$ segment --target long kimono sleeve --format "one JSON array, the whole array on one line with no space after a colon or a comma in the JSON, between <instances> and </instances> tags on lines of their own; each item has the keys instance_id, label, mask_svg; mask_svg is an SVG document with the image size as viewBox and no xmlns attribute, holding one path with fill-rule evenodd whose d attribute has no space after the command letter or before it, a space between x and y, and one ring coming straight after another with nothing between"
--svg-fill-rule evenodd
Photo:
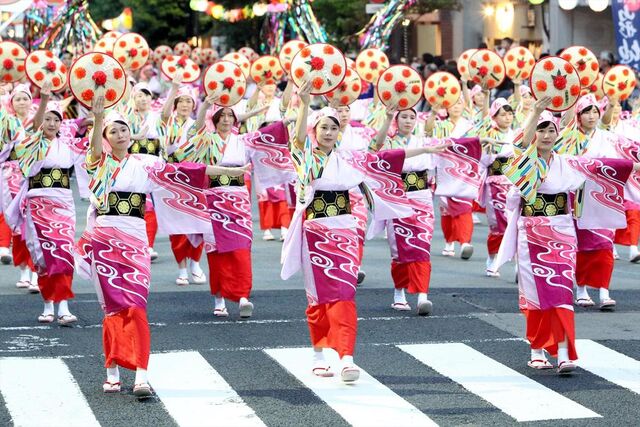
<instances>
[{"instance_id":1,"label":"long kimono sleeve","mask_svg":"<svg viewBox=\"0 0 640 427\"><path fill-rule=\"evenodd\" d=\"M437 185L435 195L440 196L473 199L477 198L482 179L479 169L479 164L482 152L481 146L478 138L466 138L454 139L453 138L445 140L453 145L437 155L436 176Z\"/></svg>"},{"instance_id":2,"label":"long kimono sleeve","mask_svg":"<svg viewBox=\"0 0 640 427\"><path fill-rule=\"evenodd\" d=\"M567 157L567 164L573 169L581 174L585 179L584 187L576 195L576 206L580 206L575 213L577 217L577 226L581 229L590 229L607 228L614 229L626 227L626 219L624 209L624 188L633 168L633 162L629 160L619 159L575 157Z\"/></svg>"},{"instance_id":3,"label":"long kimono sleeve","mask_svg":"<svg viewBox=\"0 0 640 427\"><path fill-rule=\"evenodd\" d=\"M154 201L154 206L158 220L158 232L165 235L180 234L201 234L211 232L211 225L204 190L207 186L208 178L206 174L206 165L186 162L175 164L164 163L160 161L146 164L145 169L148 174L147 192L152 194Z\"/></svg>"},{"instance_id":4,"label":"long kimono sleeve","mask_svg":"<svg viewBox=\"0 0 640 427\"><path fill-rule=\"evenodd\" d=\"M615 148L620 157L635 162L640 162L640 142L629 139L623 137L619 137ZM640 203L640 172L632 172L625 186L625 199L636 203Z\"/></svg>"},{"instance_id":5,"label":"long kimono sleeve","mask_svg":"<svg viewBox=\"0 0 640 427\"><path fill-rule=\"evenodd\" d=\"M283 122L279 121L263 128L258 131L242 136L247 150L248 160L252 162L253 171L257 178L263 188L269 188L291 182L296 178L296 173L288 147L289 138L289 134L287 129Z\"/></svg>"}]
</instances>

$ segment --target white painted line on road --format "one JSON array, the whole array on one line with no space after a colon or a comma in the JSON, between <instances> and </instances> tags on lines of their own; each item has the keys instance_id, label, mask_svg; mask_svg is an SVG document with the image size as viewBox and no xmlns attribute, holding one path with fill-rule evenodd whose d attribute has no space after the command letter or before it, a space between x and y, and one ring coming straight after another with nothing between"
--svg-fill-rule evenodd
<instances>
[{"instance_id":1,"label":"white painted line on road","mask_svg":"<svg viewBox=\"0 0 640 427\"><path fill-rule=\"evenodd\" d=\"M14 358L0 358L0 390L15 426L31 426L38 427L50 425L57 420L67 427L83 427L100 426L82 392L65 363L61 359L47 358L36 359Z\"/></svg>"},{"instance_id":2,"label":"white painted line on road","mask_svg":"<svg viewBox=\"0 0 640 427\"><path fill-rule=\"evenodd\" d=\"M458 343L434 344L402 345L398 347L441 374L452 379L466 389L487 401L520 422L546 420L601 417L600 415L492 359L464 344Z\"/></svg>"},{"instance_id":3,"label":"white painted line on road","mask_svg":"<svg viewBox=\"0 0 640 427\"><path fill-rule=\"evenodd\" d=\"M191 351L174 353L152 354L150 358L149 369L149 382L169 413L180 426L206 426L214 425L237 426L265 426L255 413L241 398L216 370L204 359L200 353Z\"/></svg>"},{"instance_id":4,"label":"white painted line on road","mask_svg":"<svg viewBox=\"0 0 640 427\"><path fill-rule=\"evenodd\" d=\"M590 372L624 388L628 389L640 395L640 361L634 359L591 340L580 339L576 341L576 346L579 358L578 361L578 366Z\"/></svg>"},{"instance_id":5,"label":"white painted line on road","mask_svg":"<svg viewBox=\"0 0 640 427\"><path fill-rule=\"evenodd\" d=\"M312 359L313 349L307 348L266 349L265 352L288 371L353 426L432 426L436 425L432 420L418 409L389 389L363 370L358 381L354 384L348 385L341 382L339 374L340 364L338 356L333 350L325 350L325 356L336 375L330 378L321 378L312 374Z\"/></svg>"}]
</instances>

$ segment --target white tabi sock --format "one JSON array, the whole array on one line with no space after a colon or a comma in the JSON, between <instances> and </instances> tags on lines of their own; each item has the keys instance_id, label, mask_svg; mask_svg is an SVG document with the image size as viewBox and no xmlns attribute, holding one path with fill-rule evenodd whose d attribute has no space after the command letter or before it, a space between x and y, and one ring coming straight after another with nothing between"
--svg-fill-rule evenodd
<instances>
[{"instance_id":1,"label":"white tabi sock","mask_svg":"<svg viewBox=\"0 0 640 427\"><path fill-rule=\"evenodd\" d=\"M407 303L404 289L400 288L402 289L394 289L394 303L406 304Z\"/></svg>"},{"instance_id":2,"label":"white tabi sock","mask_svg":"<svg viewBox=\"0 0 640 427\"><path fill-rule=\"evenodd\" d=\"M324 362L325 360L323 350L322 348L313 348L314 352L313 358L313 362L316 363Z\"/></svg>"},{"instance_id":3,"label":"white tabi sock","mask_svg":"<svg viewBox=\"0 0 640 427\"><path fill-rule=\"evenodd\" d=\"M346 355L341 358L341 361L343 368L346 367L353 366L354 364L353 356L349 355Z\"/></svg>"},{"instance_id":4,"label":"white tabi sock","mask_svg":"<svg viewBox=\"0 0 640 427\"><path fill-rule=\"evenodd\" d=\"M60 301L58 307L58 316L63 316L70 315L71 313L69 310L68 305L68 301L64 300L62 301Z\"/></svg>"},{"instance_id":5,"label":"white tabi sock","mask_svg":"<svg viewBox=\"0 0 640 427\"><path fill-rule=\"evenodd\" d=\"M38 284L38 276L36 272L32 272L31 279L31 284L37 286Z\"/></svg>"},{"instance_id":6,"label":"white tabi sock","mask_svg":"<svg viewBox=\"0 0 640 427\"><path fill-rule=\"evenodd\" d=\"M629 247L629 258L632 259L637 256L639 252L638 247L638 246L633 245Z\"/></svg>"},{"instance_id":7,"label":"white tabi sock","mask_svg":"<svg viewBox=\"0 0 640 427\"><path fill-rule=\"evenodd\" d=\"M288 231L288 228L286 227L281 227L281 238L285 238Z\"/></svg>"},{"instance_id":8,"label":"white tabi sock","mask_svg":"<svg viewBox=\"0 0 640 427\"><path fill-rule=\"evenodd\" d=\"M43 314L47 315L49 314L53 315L54 313L54 305L53 301L45 301L44 304Z\"/></svg>"},{"instance_id":9,"label":"white tabi sock","mask_svg":"<svg viewBox=\"0 0 640 427\"><path fill-rule=\"evenodd\" d=\"M428 294L426 293L419 293L417 303L420 304L425 302L428 301Z\"/></svg>"},{"instance_id":10,"label":"white tabi sock","mask_svg":"<svg viewBox=\"0 0 640 427\"><path fill-rule=\"evenodd\" d=\"M219 309L221 310L225 308L226 308L225 299L221 297L215 297L215 309Z\"/></svg>"},{"instance_id":11,"label":"white tabi sock","mask_svg":"<svg viewBox=\"0 0 640 427\"><path fill-rule=\"evenodd\" d=\"M547 360L544 350L545 349L533 349L532 347L531 352L531 360Z\"/></svg>"},{"instance_id":12,"label":"white tabi sock","mask_svg":"<svg viewBox=\"0 0 640 427\"><path fill-rule=\"evenodd\" d=\"M196 261L192 259L191 258L189 263L190 265L190 269L192 273L192 274L201 275L203 271L200 266L199 261Z\"/></svg>"},{"instance_id":13,"label":"white tabi sock","mask_svg":"<svg viewBox=\"0 0 640 427\"><path fill-rule=\"evenodd\" d=\"M245 297L241 297L239 300L239 305L244 304L250 301Z\"/></svg>"},{"instance_id":14,"label":"white tabi sock","mask_svg":"<svg viewBox=\"0 0 640 427\"><path fill-rule=\"evenodd\" d=\"M495 256L488 256L486 262L486 269L489 269L491 266L494 260Z\"/></svg>"},{"instance_id":15,"label":"white tabi sock","mask_svg":"<svg viewBox=\"0 0 640 427\"><path fill-rule=\"evenodd\" d=\"M454 251L455 249L455 242L447 242L446 241L444 250L449 251Z\"/></svg>"},{"instance_id":16,"label":"white tabi sock","mask_svg":"<svg viewBox=\"0 0 640 427\"><path fill-rule=\"evenodd\" d=\"M181 278L188 279L188 275L187 270L186 268L179 268L178 277Z\"/></svg>"},{"instance_id":17,"label":"white tabi sock","mask_svg":"<svg viewBox=\"0 0 640 427\"><path fill-rule=\"evenodd\" d=\"M148 383L147 370L141 368L137 368L136 371L135 380L134 384L141 384Z\"/></svg>"},{"instance_id":18,"label":"white tabi sock","mask_svg":"<svg viewBox=\"0 0 640 427\"><path fill-rule=\"evenodd\" d=\"M27 282L29 282L31 278L31 272L29 268L25 266L26 267L20 267L20 281Z\"/></svg>"},{"instance_id":19,"label":"white tabi sock","mask_svg":"<svg viewBox=\"0 0 640 427\"><path fill-rule=\"evenodd\" d=\"M588 299L589 297L588 291L586 286L577 286L576 300L577 299Z\"/></svg>"},{"instance_id":20,"label":"white tabi sock","mask_svg":"<svg viewBox=\"0 0 640 427\"><path fill-rule=\"evenodd\" d=\"M119 370L117 365L116 367L112 368L107 368L107 381L111 383L115 383L120 381Z\"/></svg>"},{"instance_id":21,"label":"white tabi sock","mask_svg":"<svg viewBox=\"0 0 640 427\"><path fill-rule=\"evenodd\" d=\"M557 358L558 366L561 362L565 362L570 360L568 354L567 342L566 339L562 342L558 343L558 353Z\"/></svg>"},{"instance_id":22,"label":"white tabi sock","mask_svg":"<svg viewBox=\"0 0 640 427\"><path fill-rule=\"evenodd\" d=\"M599 297L601 302L610 298L609 291L609 289L605 288L600 288L599 291Z\"/></svg>"}]
</instances>

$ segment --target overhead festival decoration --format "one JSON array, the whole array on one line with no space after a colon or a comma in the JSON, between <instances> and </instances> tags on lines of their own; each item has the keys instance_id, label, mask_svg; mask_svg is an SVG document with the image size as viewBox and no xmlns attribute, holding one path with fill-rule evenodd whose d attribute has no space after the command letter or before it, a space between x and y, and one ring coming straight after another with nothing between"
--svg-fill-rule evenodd
<instances>
[{"instance_id":1,"label":"overhead festival decoration","mask_svg":"<svg viewBox=\"0 0 640 427\"><path fill-rule=\"evenodd\" d=\"M387 2L385 6L376 12L362 30L357 33L361 48L369 48L373 47L385 50L388 48L388 44L393 28L399 23L407 9L415 4L417 0L392 0Z\"/></svg>"}]
</instances>

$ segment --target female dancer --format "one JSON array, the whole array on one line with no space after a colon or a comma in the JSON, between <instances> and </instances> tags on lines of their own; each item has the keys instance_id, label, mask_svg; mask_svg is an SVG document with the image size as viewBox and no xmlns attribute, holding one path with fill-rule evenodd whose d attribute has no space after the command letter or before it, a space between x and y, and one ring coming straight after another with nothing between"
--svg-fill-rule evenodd
<instances>
[{"instance_id":1,"label":"female dancer","mask_svg":"<svg viewBox=\"0 0 640 427\"><path fill-rule=\"evenodd\" d=\"M614 203L608 207L605 215L600 211L589 218L607 227L615 217L624 220L623 206L623 186L632 171L640 171L640 163L614 159L592 159L555 154L554 148L559 136L558 126L552 115L545 111L551 100L550 96L539 100L535 103L534 112L528 119L523 133L517 137L525 151L513 159L505 169L505 173L514 183L521 182L526 183L520 188L512 187L508 196L509 220L503 244L492 268L494 271L502 264L515 255L518 263L518 281L520 296L520 308L526 317L527 329L526 333L531 346L531 359L527 364L534 369L549 369L553 367L547 359L545 351L557 358L558 373L567 373L575 370L576 359L574 315L572 302L574 274L576 270L577 237L569 201L569 193L575 191L588 181L594 181L610 191L607 198ZM529 167L535 172L524 179L517 173Z\"/></svg>"},{"instance_id":2,"label":"female dancer","mask_svg":"<svg viewBox=\"0 0 640 427\"><path fill-rule=\"evenodd\" d=\"M209 225L204 196L197 184L205 182L205 174L211 176L222 174L236 176L244 174L247 168L226 168L188 164L166 164L154 156L141 154L135 155L127 154L131 143L130 125L124 117L114 112L104 119L104 97L97 97L93 105L95 125L87 158L88 169L92 176L91 184L92 198L87 228L78 244L77 266L80 272L93 281L105 314L103 325L103 341L107 379L102 388L106 394L122 390L118 366L137 371L132 393L141 398L151 396L151 390L146 376L150 350L150 334L146 311L150 282L150 259L144 218L146 194L156 194L156 208L166 204L165 209L158 209L158 219L168 232L202 233ZM103 137L108 143L108 148L103 145Z\"/></svg>"}]
</instances>

